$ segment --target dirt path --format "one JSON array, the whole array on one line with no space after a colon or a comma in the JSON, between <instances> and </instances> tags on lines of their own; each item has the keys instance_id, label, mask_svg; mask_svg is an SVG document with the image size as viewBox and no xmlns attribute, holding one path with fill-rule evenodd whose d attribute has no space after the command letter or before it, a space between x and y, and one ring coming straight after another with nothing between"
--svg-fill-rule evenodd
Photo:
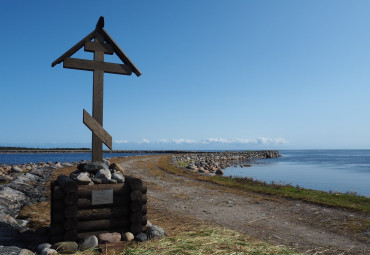
<instances>
[{"instance_id":1,"label":"dirt path","mask_svg":"<svg viewBox=\"0 0 370 255\"><path fill-rule=\"evenodd\" d=\"M357 212L319 206L295 200L290 200L251 193L236 192L232 190L213 183L203 182L186 177L173 174L160 170L157 166L157 162L160 156L134 157L121 163L127 173L143 179L148 185L148 208L152 207L159 211L163 212L164 219L170 219L174 214L178 218L182 216L205 222L209 224L215 224L246 233L251 236L275 244L282 244L299 251L309 254L370 254L369 244L370 240L369 236L365 235L363 229L363 222L369 219L369 215Z\"/></svg>"}]
</instances>

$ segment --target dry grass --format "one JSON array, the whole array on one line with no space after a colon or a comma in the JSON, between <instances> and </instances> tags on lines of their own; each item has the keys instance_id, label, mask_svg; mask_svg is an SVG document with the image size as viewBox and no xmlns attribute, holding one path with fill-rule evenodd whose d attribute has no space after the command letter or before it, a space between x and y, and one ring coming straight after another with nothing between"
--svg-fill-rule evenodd
<instances>
[{"instance_id":1,"label":"dry grass","mask_svg":"<svg viewBox=\"0 0 370 255\"><path fill-rule=\"evenodd\" d=\"M195 230L181 233L174 236L153 240L143 243L132 244L122 251L116 251L116 255L140 255L144 254L148 255L153 254L195 254L199 255L204 254L261 254L267 255L292 254L297 254L292 251L287 249L283 246L278 246L270 245L264 242L254 240L247 236L238 232L224 228L204 225Z\"/></svg>"}]
</instances>

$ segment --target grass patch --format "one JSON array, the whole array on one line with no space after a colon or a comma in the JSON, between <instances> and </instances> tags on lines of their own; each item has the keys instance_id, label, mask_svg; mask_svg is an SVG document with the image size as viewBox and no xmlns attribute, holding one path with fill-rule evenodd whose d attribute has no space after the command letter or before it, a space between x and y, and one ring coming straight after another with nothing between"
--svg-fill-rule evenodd
<instances>
[{"instance_id":1,"label":"grass patch","mask_svg":"<svg viewBox=\"0 0 370 255\"><path fill-rule=\"evenodd\" d=\"M276 255L283 254L298 254L282 246L278 246L270 245L264 242L253 240L249 237L238 232L224 228L209 226L202 226L197 230L180 233L175 236L154 240L143 243L133 244L127 247L124 251L116 252L115 255L131 255L172 254L195 254L199 255L204 254L262 254L267 255L272 254Z\"/></svg>"},{"instance_id":2,"label":"grass patch","mask_svg":"<svg viewBox=\"0 0 370 255\"><path fill-rule=\"evenodd\" d=\"M205 176L181 169L182 168L177 167L170 163L170 154L162 157L158 160L158 165L162 170L176 174L190 176L198 180L210 182L229 187L241 190L254 192L271 195L287 198L301 200L321 205L338 207L370 213L370 198L349 193L330 193L290 186L291 185L270 184L263 182L254 180L251 178L236 178L217 176Z\"/></svg>"}]
</instances>

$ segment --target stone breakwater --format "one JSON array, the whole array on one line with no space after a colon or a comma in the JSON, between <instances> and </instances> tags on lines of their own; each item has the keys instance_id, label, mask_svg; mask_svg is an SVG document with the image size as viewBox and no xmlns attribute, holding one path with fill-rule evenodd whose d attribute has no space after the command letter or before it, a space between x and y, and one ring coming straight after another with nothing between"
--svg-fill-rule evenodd
<instances>
[{"instance_id":1,"label":"stone breakwater","mask_svg":"<svg viewBox=\"0 0 370 255\"><path fill-rule=\"evenodd\" d=\"M1 164L0 169L0 198L0 254L34 254L24 248L31 246L35 243L42 241L47 238L47 233L40 235L30 230L27 226L28 221L23 219L17 219L18 214L23 207L32 204L47 201L46 191L50 188L45 185L49 180L55 169L74 165L70 163L63 163L41 162L37 164L32 163L19 165L11 165Z\"/></svg>"},{"instance_id":2,"label":"stone breakwater","mask_svg":"<svg viewBox=\"0 0 370 255\"><path fill-rule=\"evenodd\" d=\"M276 158L281 156L279 151L273 150L264 150L262 151L254 151L232 152L220 152L198 153L178 155L172 157L172 163L179 167L186 169L193 172L197 172L201 174L208 175L223 175L223 169L233 165L250 166L250 165L244 163L248 160L254 159L271 158Z\"/></svg>"}]
</instances>

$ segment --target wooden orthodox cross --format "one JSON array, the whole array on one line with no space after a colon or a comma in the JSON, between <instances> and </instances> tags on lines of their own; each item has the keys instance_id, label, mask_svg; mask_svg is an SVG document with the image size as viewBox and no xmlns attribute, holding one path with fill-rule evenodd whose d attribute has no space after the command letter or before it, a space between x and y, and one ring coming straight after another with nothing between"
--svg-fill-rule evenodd
<instances>
[{"instance_id":1,"label":"wooden orthodox cross","mask_svg":"<svg viewBox=\"0 0 370 255\"><path fill-rule=\"evenodd\" d=\"M104 73L109 73L125 75L130 75L134 73L138 76L142 75L136 67L104 29L104 18L100 17L95 29L95 30L88 35L61 56L52 63L52 67L62 62L64 68L77 69L82 70L93 71L93 114L92 118L86 110L83 110L83 122L92 132L92 161L102 161L102 142L112 151L112 138L103 128L103 87ZM72 55L82 48L83 46L85 51L94 53L94 61L74 58L71 58ZM120 64L104 62L104 54L115 54L119 57L123 64Z\"/></svg>"}]
</instances>

